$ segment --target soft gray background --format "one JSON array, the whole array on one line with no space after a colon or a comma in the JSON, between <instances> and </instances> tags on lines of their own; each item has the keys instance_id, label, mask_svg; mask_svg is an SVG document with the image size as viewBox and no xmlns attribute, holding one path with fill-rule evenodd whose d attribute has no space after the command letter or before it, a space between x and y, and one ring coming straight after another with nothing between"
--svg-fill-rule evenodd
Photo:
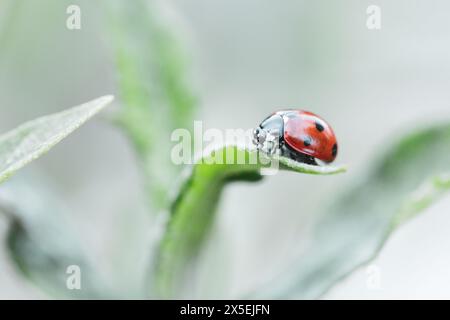
<instances>
[{"instance_id":1,"label":"soft gray background","mask_svg":"<svg viewBox=\"0 0 450 320\"><path fill-rule=\"evenodd\" d=\"M243 1L174 0L160 2L163 13L174 27L189 55L192 83L201 100L201 108L196 118L204 121L204 128L249 128L278 107L295 106L312 110L332 123L340 143L338 162L349 164L348 174L332 177L320 177L280 173L258 185L234 185L226 190L212 235L201 257L198 276L189 281L186 297L224 297L250 289L266 280L288 263L299 249L308 225L308 214L323 203L344 185L357 178L370 160L400 134L438 119L450 119L450 3L446 1L291 1L247 0ZM0 29L8 28L8 36L3 39L0 50L0 128L2 132L34 117L66 108L107 93L116 93L113 64L107 39L98 22L104 13L98 1L22 0L16 15L11 19L8 9L14 0L0 2ZM43 170L58 188L59 194L76 217L76 228L84 245L89 248L106 276L132 269L141 273L147 238L153 222L142 207L139 175L131 148L119 131L99 117L18 175L37 169ZM367 269L361 269L333 289L325 298L450 298L450 239L447 231L450 226L450 198L447 197L396 233L373 263L380 272L381 288L374 290L367 286L368 276ZM9 263L5 249L0 249L0 298L33 298L43 296L19 277ZM82 31L70 31L65 28L66 6L75 3L82 8ZM366 7L371 4L380 5L382 12L382 30L372 32L366 28ZM0 216L0 233L5 235L6 221ZM125 276L114 280L125 288L128 280Z\"/></svg>"}]
</instances>

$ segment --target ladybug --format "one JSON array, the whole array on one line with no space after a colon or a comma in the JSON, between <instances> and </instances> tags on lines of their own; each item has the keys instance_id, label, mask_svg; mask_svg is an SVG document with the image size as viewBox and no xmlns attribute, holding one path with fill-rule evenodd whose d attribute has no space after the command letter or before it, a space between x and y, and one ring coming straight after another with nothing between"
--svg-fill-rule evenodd
<instances>
[{"instance_id":1,"label":"ladybug","mask_svg":"<svg viewBox=\"0 0 450 320\"><path fill-rule=\"evenodd\" d=\"M338 149L336 137L330 125L320 117L309 111L297 110L294 109L290 110L281 110L274 113L261 122L261 123L253 132L253 141L259 150L269 154L273 154L277 152L281 155L299 162L314 165L318 165L322 163L330 163L336 159Z\"/></svg>"}]
</instances>

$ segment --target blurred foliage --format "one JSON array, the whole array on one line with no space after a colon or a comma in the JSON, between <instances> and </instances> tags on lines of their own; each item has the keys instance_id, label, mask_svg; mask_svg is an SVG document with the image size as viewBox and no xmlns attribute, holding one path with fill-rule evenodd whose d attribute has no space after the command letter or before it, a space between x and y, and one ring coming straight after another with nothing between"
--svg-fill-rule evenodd
<instances>
[{"instance_id":1,"label":"blurred foliage","mask_svg":"<svg viewBox=\"0 0 450 320\"><path fill-rule=\"evenodd\" d=\"M57 198L57 194L54 189L49 189L47 181L43 176L28 176L13 179L2 186L0 190L0 211L8 216L10 223L7 238L7 247L14 262L23 275L45 293L53 297L64 298L74 298L79 299L112 297L113 293L102 280L101 273L96 272L93 268L93 264L85 255L78 240L79 236L73 232L67 211ZM71 278L67 271L68 267L74 265L80 268L80 278L81 290L68 290L66 282Z\"/></svg>"},{"instance_id":2,"label":"blurred foliage","mask_svg":"<svg viewBox=\"0 0 450 320\"><path fill-rule=\"evenodd\" d=\"M444 124L429 128L404 137L387 152L383 156L372 170L368 170L366 177L346 191L323 212L316 224L306 250L291 267L265 287L250 295L251 298L318 298L345 276L375 258L393 231L413 216L429 206L434 201L438 200L442 194L450 189L450 151L450 124Z\"/></svg>"},{"instance_id":3,"label":"blurred foliage","mask_svg":"<svg viewBox=\"0 0 450 320\"><path fill-rule=\"evenodd\" d=\"M86 297L96 297L100 295L94 285L100 281L99 277L91 278L91 268L70 236L67 228L69 224L64 222L60 206L50 193L47 193L43 184L33 183L33 179L29 179L25 182L15 181L2 188L0 195L0 211L8 217L11 223L7 239L8 248L14 261L22 273L33 282L50 294L57 296ZM25 165L41 156L99 112L113 100L112 96L105 96L62 112L37 119L24 124L0 137L0 183ZM66 285L66 268L71 265L82 266L87 286L81 291L68 291Z\"/></svg>"},{"instance_id":4,"label":"blurred foliage","mask_svg":"<svg viewBox=\"0 0 450 320\"><path fill-rule=\"evenodd\" d=\"M129 137L141 160L146 177L149 199L154 209L158 210L167 207L167 194L178 168L170 161L170 133L177 128L186 128L191 129L193 116L195 109L195 99L186 81L185 64L182 53L168 27L159 19L159 11L157 5L148 1L137 0L131 5L125 1L108 1L104 3L109 13L109 27L117 68L120 97L123 105L118 121Z\"/></svg>"},{"instance_id":5,"label":"blurred foliage","mask_svg":"<svg viewBox=\"0 0 450 320\"><path fill-rule=\"evenodd\" d=\"M335 167L331 166L323 167L309 165L297 162L287 158L277 156L269 157L255 150L250 150L235 146L229 146L214 150L209 154L200 159L190 170L190 175L182 185L177 197L172 205L168 225L160 247L156 264L154 283L157 294L164 297L173 297L181 278L179 273L196 252L211 224L223 189L229 183L235 181L258 181L263 178L261 170L274 170L278 167L282 170L310 174L334 174L346 171L344 167Z\"/></svg>"},{"instance_id":6,"label":"blurred foliage","mask_svg":"<svg viewBox=\"0 0 450 320\"><path fill-rule=\"evenodd\" d=\"M13 30L17 22L17 17L22 5L23 5L23 1L19 0L14 1L7 1L2 3L3 9L0 13L0 21L3 21L0 25L0 58L2 54L6 49L6 45L8 41L8 37L10 37L12 33L11 30Z\"/></svg>"}]
</instances>

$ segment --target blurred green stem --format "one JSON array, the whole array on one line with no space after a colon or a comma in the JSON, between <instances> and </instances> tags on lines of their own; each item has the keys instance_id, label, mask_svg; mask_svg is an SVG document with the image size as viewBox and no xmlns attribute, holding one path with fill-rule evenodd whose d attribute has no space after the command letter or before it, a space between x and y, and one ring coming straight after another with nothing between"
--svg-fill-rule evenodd
<instances>
[{"instance_id":1,"label":"blurred green stem","mask_svg":"<svg viewBox=\"0 0 450 320\"><path fill-rule=\"evenodd\" d=\"M270 158L254 150L250 150L234 146L229 146L216 149L209 155L204 157L192 167L190 176L184 183L176 199L171 208L169 220L163 239L160 246L154 272L154 278L155 290L160 297L167 298L173 298L182 276L182 272L197 252L209 229L217 208L223 188L229 183L235 181L258 181L263 178L261 170L270 168L274 170L281 169L300 173L325 175L341 173L345 171L345 167L323 167L307 165L282 157L274 156Z\"/></svg>"},{"instance_id":2,"label":"blurred green stem","mask_svg":"<svg viewBox=\"0 0 450 320\"><path fill-rule=\"evenodd\" d=\"M110 1L106 2L110 18L109 25L112 32L113 47L118 73L118 82L122 107L118 117L118 122L131 141L140 159L145 176L145 181L149 201L155 210L160 210L166 208L168 203L167 194L178 169L172 162L170 158L170 135L173 130L180 127L191 129L193 116L195 109L195 100L185 79L185 65L180 48L172 35L158 18L158 7L146 1L137 0L132 2L118 1Z\"/></svg>"}]
</instances>

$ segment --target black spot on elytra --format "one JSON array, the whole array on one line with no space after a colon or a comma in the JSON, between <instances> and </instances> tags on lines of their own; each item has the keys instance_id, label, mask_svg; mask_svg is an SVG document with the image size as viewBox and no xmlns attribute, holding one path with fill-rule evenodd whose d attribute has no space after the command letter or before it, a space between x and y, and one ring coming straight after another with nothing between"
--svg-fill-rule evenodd
<instances>
[{"instance_id":1,"label":"black spot on elytra","mask_svg":"<svg viewBox=\"0 0 450 320\"><path fill-rule=\"evenodd\" d=\"M312 140L310 136L307 136L305 137L303 142L306 147L310 146L312 142Z\"/></svg>"},{"instance_id":2,"label":"black spot on elytra","mask_svg":"<svg viewBox=\"0 0 450 320\"><path fill-rule=\"evenodd\" d=\"M335 157L336 157L337 153L337 144L335 143L332 148L332 156Z\"/></svg>"},{"instance_id":3,"label":"black spot on elytra","mask_svg":"<svg viewBox=\"0 0 450 320\"><path fill-rule=\"evenodd\" d=\"M322 132L324 130L324 126L318 122L315 122L316 129L320 132Z\"/></svg>"}]
</instances>

